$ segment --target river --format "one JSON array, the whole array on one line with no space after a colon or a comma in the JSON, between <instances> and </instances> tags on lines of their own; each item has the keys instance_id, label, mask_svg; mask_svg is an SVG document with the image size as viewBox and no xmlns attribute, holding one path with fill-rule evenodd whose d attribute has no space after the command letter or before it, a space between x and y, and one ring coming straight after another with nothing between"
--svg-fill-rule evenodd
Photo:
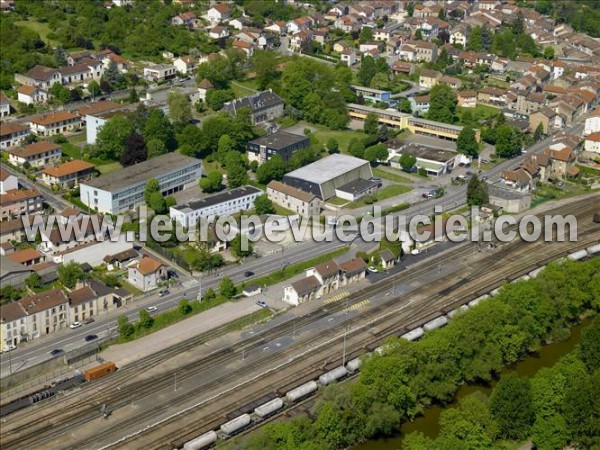
<instances>
[{"instance_id":1,"label":"river","mask_svg":"<svg viewBox=\"0 0 600 450\"><path fill-rule=\"evenodd\" d=\"M449 407L456 407L459 401L466 396L475 392L481 392L489 396L496 383L495 379L489 384L485 385L477 384L464 384L458 389L454 401L445 407L435 406L426 409L423 415L411 422L404 423L401 427L399 435L390 438L368 441L360 445L353 447L353 450L401 450L404 435L417 431L421 432L430 438L436 438L440 430L439 419L443 410ZM552 343L543 347L536 353L530 355L512 366L506 366L502 371L502 375L514 372L522 376L533 377L539 369L553 366L557 361L568 353L580 342L581 330L590 323L590 319L586 319L572 327L570 337L563 341Z\"/></svg>"}]
</instances>

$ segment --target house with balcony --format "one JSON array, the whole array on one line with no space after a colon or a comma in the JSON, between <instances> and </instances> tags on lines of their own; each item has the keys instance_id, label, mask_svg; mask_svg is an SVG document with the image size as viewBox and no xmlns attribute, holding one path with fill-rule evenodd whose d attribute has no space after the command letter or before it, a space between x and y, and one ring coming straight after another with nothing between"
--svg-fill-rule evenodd
<instances>
[{"instance_id":1,"label":"house with balcony","mask_svg":"<svg viewBox=\"0 0 600 450\"><path fill-rule=\"evenodd\" d=\"M79 116L68 111L58 111L32 117L30 121L30 129L33 134L44 137L71 132L78 128L81 124L81 120Z\"/></svg>"},{"instance_id":2,"label":"house with balcony","mask_svg":"<svg viewBox=\"0 0 600 450\"><path fill-rule=\"evenodd\" d=\"M26 126L19 123L12 123L0 122L0 149L5 149L22 144L30 133L29 129L30 128Z\"/></svg>"},{"instance_id":3,"label":"house with balcony","mask_svg":"<svg viewBox=\"0 0 600 450\"><path fill-rule=\"evenodd\" d=\"M46 184L51 187L57 186L60 189L70 189L79 185L80 182L90 180L95 173L95 166L92 164L82 160L74 160L52 167L48 167L42 170L42 183Z\"/></svg>"},{"instance_id":4,"label":"house with balcony","mask_svg":"<svg viewBox=\"0 0 600 450\"><path fill-rule=\"evenodd\" d=\"M14 147L7 150L9 163L15 166L23 167L26 163L30 166L36 168L52 166L60 162L62 155L62 148L58 145L49 141L40 141L21 147Z\"/></svg>"},{"instance_id":5,"label":"house with balcony","mask_svg":"<svg viewBox=\"0 0 600 450\"><path fill-rule=\"evenodd\" d=\"M24 216L38 213L43 211L43 197L40 192L34 189L30 190L26 189L14 189L8 191L4 194L0 194L0 220L3 221Z\"/></svg>"}]
</instances>

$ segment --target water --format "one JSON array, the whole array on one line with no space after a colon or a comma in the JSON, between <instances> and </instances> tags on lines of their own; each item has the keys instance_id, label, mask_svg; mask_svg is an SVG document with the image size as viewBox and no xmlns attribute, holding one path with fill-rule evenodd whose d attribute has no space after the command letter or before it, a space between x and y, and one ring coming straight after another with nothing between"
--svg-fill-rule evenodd
<instances>
[{"instance_id":1,"label":"water","mask_svg":"<svg viewBox=\"0 0 600 450\"><path fill-rule=\"evenodd\" d=\"M430 438L436 438L440 432L439 419L443 410L449 407L456 407L462 398L476 392L480 392L489 396L496 383L495 379L489 385L465 384L458 389L454 401L445 407L435 406L426 409L423 415L411 422L404 423L401 427L399 435L390 438L368 441L353 448L353 450L398 450L402 448L402 442L404 435L417 431L421 432ZM541 368L553 366L556 362L572 350L580 341L581 331L591 320L586 319L572 327L570 337L563 341L550 344L543 347L536 353L531 355L514 365L506 367L502 370L502 375L514 372L522 376L533 377Z\"/></svg>"}]
</instances>

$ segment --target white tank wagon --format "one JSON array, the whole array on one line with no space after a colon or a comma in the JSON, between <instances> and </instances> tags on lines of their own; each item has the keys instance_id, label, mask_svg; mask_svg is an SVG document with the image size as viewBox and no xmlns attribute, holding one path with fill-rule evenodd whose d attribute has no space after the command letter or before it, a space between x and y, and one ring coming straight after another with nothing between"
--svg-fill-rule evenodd
<instances>
[{"instance_id":1,"label":"white tank wagon","mask_svg":"<svg viewBox=\"0 0 600 450\"><path fill-rule=\"evenodd\" d=\"M229 436L234 434L247 426L251 423L251 416L248 414L244 414L220 426L220 431Z\"/></svg>"},{"instance_id":2,"label":"white tank wagon","mask_svg":"<svg viewBox=\"0 0 600 450\"><path fill-rule=\"evenodd\" d=\"M362 363L362 359L360 357L351 360L346 364L346 368L350 374L351 373L358 371Z\"/></svg>"},{"instance_id":3,"label":"white tank wagon","mask_svg":"<svg viewBox=\"0 0 600 450\"><path fill-rule=\"evenodd\" d=\"M469 302L468 301L468 306L471 308L478 305L481 301L485 300L490 298L490 295L486 294L485 294L481 296Z\"/></svg>"},{"instance_id":4,"label":"white tank wagon","mask_svg":"<svg viewBox=\"0 0 600 450\"><path fill-rule=\"evenodd\" d=\"M325 386L340 379L344 377L348 374L348 370L343 366L340 366L320 376L318 381L320 385Z\"/></svg>"},{"instance_id":5,"label":"white tank wagon","mask_svg":"<svg viewBox=\"0 0 600 450\"><path fill-rule=\"evenodd\" d=\"M183 450L199 450L204 449L216 442L218 437L216 431L210 431L184 444Z\"/></svg>"},{"instance_id":6,"label":"white tank wagon","mask_svg":"<svg viewBox=\"0 0 600 450\"><path fill-rule=\"evenodd\" d=\"M587 252L590 256L595 255L600 253L600 244L596 244L587 248Z\"/></svg>"},{"instance_id":7,"label":"white tank wagon","mask_svg":"<svg viewBox=\"0 0 600 450\"><path fill-rule=\"evenodd\" d=\"M545 268L545 266L543 266L533 270L528 274L530 278L537 278L537 277Z\"/></svg>"},{"instance_id":8,"label":"white tank wagon","mask_svg":"<svg viewBox=\"0 0 600 450\"><path fill-rule=\"evenodd\" d=\"M588 252L585 250L581 250L568 254L567 259L571 261L579 261L583 259L588 257Z\"/></svg>"},{"instance_id":9,"label":"white tank wagon","mask_svg":"<svg viewBox=\"0 0 600 450\"><path fill-rule=\"evenodd\" d=\"M260 418L264 418L281 409L284 405L283 399L278 397L264 404L259 406L254 409L254 413Z\"/></svg>"},{"instance_id":10,"label":"white tank wagon","mask_svg":"<svg viewBox=\"0 0 600 450\"><path fill-rule=\"evenodd\" d=\"M422 327L418 327L402 335L401 338L402 338L409 341L414 341L419 339L424 335L424 331Z\"/></svg>"},{"instance_id":11,"label":"white tank wagon","mask_svg":"<svg viewBox=\"0 0 600 450\"><path fill-rule=\"evenodd\" d=\"M447 316L448 319L452 319L454 317L458 314L461 314L468 310L470 308L466 305L462 305L462 306L456 308L448 313Z\"/></svg>"},{"instance_id":12,"label":"white tank wagon","mask_svg":"<svg viewBox=\"0 0 600 450\"><path fill-rule=\"evenodd\" d=\"M310 381L298 387L287 392L285 398L288 403L292 403L300 399L309 395L314 392L318 389L318 384L314 381Z\"/></svg>"},{"instance_id":13,"label":"white tank wagon","mask_svg":"<svg viewBox=\"0 0 600 450\"><path fill-rule=\"evenodd\" d=\"M440 316L428 322L424 325L423 326L424 331L431 331L446 325L448 323L448 319L444 316Z\"/></svg>"}]
</instances>

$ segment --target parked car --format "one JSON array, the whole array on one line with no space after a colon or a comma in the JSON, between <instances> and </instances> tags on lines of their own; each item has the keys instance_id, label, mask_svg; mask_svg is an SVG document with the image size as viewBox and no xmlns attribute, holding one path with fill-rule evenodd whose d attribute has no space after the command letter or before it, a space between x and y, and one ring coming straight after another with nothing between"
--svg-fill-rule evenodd
<instances>
[{"instance_id":1,"label":"parked car","mask_svg":"<svg viewBox=\"0 0 600 450\"><path fill-rule=\"evenodd\" d=\"M167 295L168 293L169 295L169 290L165 289L164 289L160 291L158 295L159 297L163 297Z\"/></svg>"},{"instance_id":2,"label":"parked car","mask_svg":"<svg viewBox=\"0 0 600 450\"><path fill-rule=\"evenodd\" d=\"M268 308L268 306L266 302L262 300L259 300L255 303L259 306L263 308Z\"/></svg>"},{"instance_id":3,"label":"parked car","mask_svg":"<svg viewBox=\"0 0 600 450\"><path fill-rule=\"evenodd\" d=\"M369 266L371 267L368 267L368 271L372 273L377 273L379 272L378 269L373 266Z\"/></svg>"},{"instance_id":4,"label":"parked car","mask_svg":"<svg viewBox=\"0 0 600 450\"><path fill-rule=\"evenodd\" d=\"M157 307L153 306L149 306L145 308L146 310L147 311L151 313L157 311Z\"/></svg>"},{"instance_id":5,"label":"parked car","mask_svg":"<svg viewBox=\"0 0 600 450\"><path fill-rule=\"evenodd\" d=\"M91 317L87 319L83 322L86 325L94 322L95 320L95 319Z\"/></svg>"},{"instance_id":6,"label":"parked car","mask_svg":"<svg viewBox=\"0 0 600 450\"><path fill-rule=\"evenodd\" d=\"M54 349L49 352L49 354L52 356L57 356L64 353L65 352L61 349Z\"/></svg>"},{"instance_id":7,"label":"parked car","mask_svg":"<svg viewBox=\"0 0 600 450\"><path fill-rule=\"evenodd\" d=\"M411 251L411 255L417 255L421 253L422 252L418 249L414 249Z\"/></svg>"},{"instance_id":8,"label":"parked car","mask_svg":"<svg viewBox=\"0 0 600 450\"><path fill-rule=\"evenodd\" d=\"M98 336L94 334L89 334L91 335L88 335L84 338L86 342L90 342L98 338Z\"/></svg>"},{"instance_id":9,"label":"parked car","mask_svg":"<svg viewBox=\"0 0 600 450\"><path fill-rule=\"evenodd\" d=\"M245 277L250 277L254 275L254 272L250 271L245 271L244 274Z\"/></svg>"},{"instance_id":10,"label":"parked car","mask_svg":"<svg viewBox=\"0 0 600 450\"><path fill-rule=\"evenodd\" d=\"M70 326L71 329L76 329L82 326L83 325L79 322L73 322Z\"/></svg>"}]
</instances>

